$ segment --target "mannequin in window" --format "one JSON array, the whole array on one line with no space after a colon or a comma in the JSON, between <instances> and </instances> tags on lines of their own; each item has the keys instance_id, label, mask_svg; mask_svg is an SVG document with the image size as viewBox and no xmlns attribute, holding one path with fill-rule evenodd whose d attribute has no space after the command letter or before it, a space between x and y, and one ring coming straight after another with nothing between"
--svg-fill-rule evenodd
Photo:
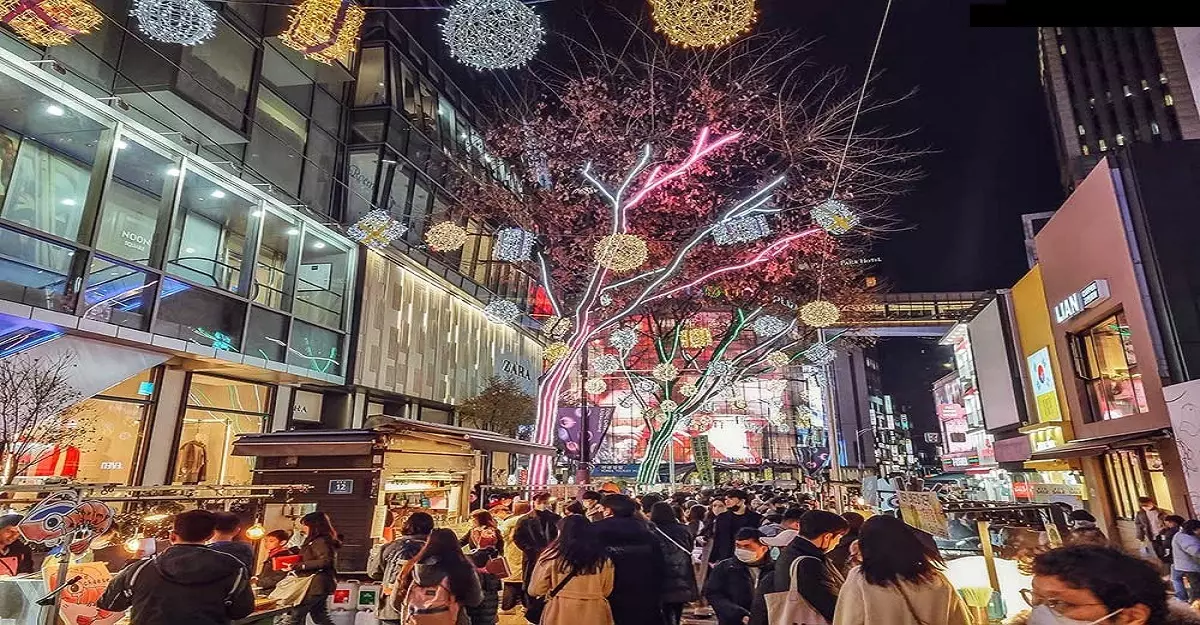
<instances>
[{"instance_id":1,"label":"mannequin in window","mask_svg":"<svg viewBox=\"0 0 1200 625\"><path fill-rule=\"evenodd\" d=\"M177 482L184 484L197 484L206 481L207 452L202 433L197 431L193 439L182 444L178 451L177 458Z\"/></svg>"}]
</instances>

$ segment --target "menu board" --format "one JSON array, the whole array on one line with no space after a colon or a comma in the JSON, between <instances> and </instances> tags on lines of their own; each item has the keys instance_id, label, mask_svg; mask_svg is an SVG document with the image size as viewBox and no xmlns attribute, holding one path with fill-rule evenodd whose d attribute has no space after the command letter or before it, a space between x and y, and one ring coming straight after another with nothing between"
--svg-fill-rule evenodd
<instances>
[{"instance_id":1,"label":"menu board","mask_svg":"<svg viewBox=\"0 0 1200 625\"><path fill-rule=\"evenodd\" d=\"M933 535L948 538L948 519L935 492L927 491L898 491L896 495L902 519L908 524Z\"/></svg>"}]
</instances>

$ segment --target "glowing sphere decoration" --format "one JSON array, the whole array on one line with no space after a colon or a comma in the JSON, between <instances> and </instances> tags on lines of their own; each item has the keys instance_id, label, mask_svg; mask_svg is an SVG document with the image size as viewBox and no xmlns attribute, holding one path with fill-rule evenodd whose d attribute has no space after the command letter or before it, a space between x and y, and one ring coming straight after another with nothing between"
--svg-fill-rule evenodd
<instances>
[{"instance_id":1,"label":"glowing sphere decoration","mask_svg":"<svg viewBox=\"0 0 1200 625\"><path fill-rule=\"evenodd\" d=\"M702 433L711 430L715 424L715 420L713 416L709 414L696 414L691 417L691 427L697 431Z\"/></svg>"},{"instance_id":2,"label":"glowing sphere decoration","mask_svg":"<svg viewBox=\"0 0 1200 625\"><path fill-rule=\"evenodd\" d=\"M593 252L594 260L603 267L617 273L621 273L631 271L640 267L645 263L648 257L648 248L646 242L637 236L628 234L615 234L606 236L596 243Z\"/></svg>"},{"instance_id":3,"label":"glowing sphere decoration","mask_svg":"<svg viewBox=\"0 0 1200 625\"><path fill-rule=\"evenodd\" d=\"M810 209L811 216L818 226L833 235L842 235L847 233L860 223L860 218L844 203L835 199L829 199Z\"/></svg>"},{"instance_id":4,"label":"glowing sphere decoration","mask_svg":"<svg viewBox=\"0 0 1200 625\"><path fill-rule=\"evenodd\" d=\"M521 262L530 260L536 237L534 233L518 228L505 228L496 232L493 250L493 259L508 262Z\"/></svg>"},{"instance_id":5,"label":"glowing sphere decoration","mask_svg":"<svg viewBox=\"0 0 1200 625\"><path fill-rule=\"evenodd\" d=\"M377 209L369 212L347 230L347 235L353 239L373 249L383 249L407 232L409 227L394 219L386 209Z\"/></svg>"},{"instance_id":6,"label":"glowing sphere decoration","mask_svg":"<svg viewBox=\"0 0 1200 625\"><path fill-rule=\"evenodd\" d=\"M655 379L665 382L669 382L675 380L679 374L677 367L671 363L661 363L653 367L652 374Z\"/></svg>"},{"instance_id":7,"label":"glowing sphere decoration","mask_svg":"<svg viewBox=\"0 0 1200 625\"><path fill-rule=\"evenodd\" d=\"M664 400L659 403L659 409L664 413L669 414L675 412L679 407L677 403L671 400Z\"/></svg>"},{"instance_id":8,"label":"glowing sphere decoration","mask_svg":"<svg viewBox=\"0 0 1200 625\"><path fill-rule=\"evenodd\" d=\"M455 59L471 67L481 70L508 69L522 66L532 59L543 42L544 33L539 16L527 5L517 0L460 0L449 9L447 19L442 23L443 38Z\"/></svg>"},{"instance_id":9,"label":"glowing sphere decoration","mask_svg":"<svg viewBox=\"0 0 1200 625\"><path fill-rule=\"evenodd\" d=\"M635 388L639 391L645 393L652 393L658 389L658 385L654 381L647 379L642 379L635 384Z\"/></svg>"},{"instance_id":10,"label":"glowing sphere decoration","mask_svg":"<svg viewBox=\"0 0 1200 625\"><path fill-rule=\"evenodd\" d=\"M302 53L306 58L326 64L345 58L357 48L361 28L365 18L365 11L351 0L303 0L291 11L289 27L278 37L282 43Z\"/></svg>"},{"instance_id":11,"label":"glowing sphere decoration","mask_svg":"<svg viewBox=\"0 0 1200 625\"><path fill-rule=\"evenodd\" d=\"M92 32L102 21L102 14L85 0L0 0L0 19L25 40L40 46L53 46L69 44L75 36Z\"/></svg>"},{"instance_id":12,"label":"glowing sphere decoration","mask_svg":"<svg viewBox=\"0 0 1200 625\"><path fill-rule=\"evenodd\" d=\"M816 328L823 328L831 326L840 319L840 311L838 307L831 302L823 300L815 300L802 306L799 312L799 316L801 321L810 326Z\"/></svg>"},{"instance_id":13,"label":"glowing sphere decoration","mask_svg":"<svg viewBox=\"0 0 1200 625\"><path fill-rule=\"evenodd\" d=\"M804 357L815 365L823 366L832 363L836 356L836 353L826 345L822 343L816 343L803 352Z\"/></svg>"},{"instance_id":14,"label":"glowing sphere decoration","mask_svg":"<svg viewBox=\"0 0 1200 625\"><path fill-rule=\"evenodd\" d=\"M755 334L761 338L767 338L775 336L785 331L788 327L788 322L779 317L768 315L764 315L755 320L753 327Z\"/></svg>"},{"instance_id":15,"label":"glowing sphere decoration","mask_svg":"<svg viewBox=\"0 0 1200 625\"><path fill-rule=\"evenodd\" d=\"M132 10L133 16L137 18L139 30L149 38L161 42L189 46L196 45L209 39L215 34L217 12L199 0L135 0Z\"/></svg>"},{"instance_id":16,"label":"glowing sphere decoration","mask_svg":"<svg viewBox=\"0 0 1200 625\"><path fill-rule=\"evenodd\" d=\"M600 305L606 307L612 305L613 301L612 296L606 293L602 293L599 298Z\"/></svg>"},{"instance_id":17,"label":"glowing sphere decoration","mask_svg":"<svg viewBox=\"0 0 1200 625\"><path fill-rule=\"evenodd\" d=\"M719 377L731 376L734 372L734 366L732 362L727 360L717 360L710 363L707 371L712 375Z\"/></svg>"},{"instance_id":18,"label":"glowing sphere decoration","mask_svg":"<svg viewBox=\"0 0 1200 625\"><path fill-rule=\"evenodd\" d=\"M653 20L657 30L665 36L672 44L687 48L721 47L749 31L757 19L755 0L650 0Z\"/></svg>"},{"instance_id":19,"label":"glowing sphere decoration","mask_svg":"<svg viewBox=\"0 0 1200 625\"><path fill-rule=\"evenodd\" d=\"M584 388L585 392L592 395L597 395L602 394L607 391L607 384L604 379L595 378L585 381Z\"/></svg>"},{"instance_id":20,"label":"glowing sphere decoration","mask_svg":"<svg viewBox=\"0 0 1200 625\"><path fill-rule=\"evenodd\" d=\"M462 248L468 237L467 231L460 226L450 221L445 221L432 226L425 234L425 240L430 250L437 252L451 252Z\"/></svg>"},{"instance_id":21,"label":"glowing sphere decoration","mask_svg":"<svg viewBox=\"0 0 1200 625\"><path fill-rule=\"evenodd\" d=\"M732 404L735 409L741 410L745 410L748 406L748 402L743 398L739 398L734 400L733 400Z\"/></svg>"},{"instance_id":22,"label":"glowing sphere decoration","mask_svg":"<svg viewBox=\"0 0 1200 625\"><path fill-rule=\"evenodd\" d=\"M501 324L508 324L517 320L521 312L518 306L513 302L506 300L494 300L486 305L483 310L485 316L490 322Z\"/></svg>"},{"instance_id":23,"label":"glowing sphere decoration","mask_svg":"<svg viewBox=\"0 0 1200 625\"><path fill-rule=\"evenodd\" d=\"M681 396L688 398L695 396L699 392L699 388L694 384L685 384L680 386L678 390Z\"/></svg>"},{"instance_id":24,"label":"glowing sphere decoration","mask_svg":"<svg viewBox=\"0 0 1200 625\"><path fill-rule=\"evenodd\" d=\"M610 345L622 352L627 352L633 349L637 345L638 338L636 330L632 328L626 327L615 330L610 333L609 340Z\"/></svg>"},{"instance_id":25,"label":"glowing sphere decoration","mask_svg":"<svg viewBox=\"0 0 1200 625\"><path fill-rule=\"evenodd\" d=\"M776 411L768 414L766 417L767 422L774 427L783 427L786 423L786 415L780 412Z\"/></svg>"},{"instance_id":26,"label":"glowing sphere decoration","mask_svg":"<svg viewBox=\"0 0 1200 625\"><path fill-rule=\"evenodd\" d=\"M544 334L555 339L560 339L566 336L574 325L571 319L555 315L546 318L542 325L541 329Z\"/></svg>"},{"instance_id":27,"label":"glowing sphere decoration","mask_svg":"<svg viewBox=\"0 0 1200 625\"><path fill-rule=\"evenodd\" d=\"M715 243L720 246L726 246L738 243L744 243L756 241L770 235L772 231L765 215L758 214L732 219L714 224L712 234Z\"/></svg>"},{"instance_id":28,"label":"glowing sphere decoration","mask_svg":"<svg viewBox=\"0 0 1200 625\"><path fill-rule=\"evenodd\" d=\"M551 363L555 363L564 358L569 352L569 347L565 342L557 341L549 345L544 349L543 356L545 360Z\"/></svg>"},{"instance_id":29,"label":"glowing sphere decoration","mask_svg":"<svg viewBox=\"0 0 1200 625\"><path fill-rule=\"evenodd\" d=\"M791 361L791 357L786 352L780 351L774 351L766 357L765 362L772 367L777 369L787 367Z\"/></svg>"},{"instance_id":30,"label":"glowing sphere decoration","mask_svg":"<svg viewBox=\"0 0 1200 625\"><path fill-rule=\"evenodd\" d=\"M701 326L682 329L680 332L680 344L687 349L702 349L711 346L713 342L713 335L710 328Z\"/></svg>"},{"instance_id":31,"label":"glowing sphere decoration","mask_svg":"<svg viewBox=\"0 0 1200 625\"><path fill-rule=\"evenodd\" d=\"M620 360L617 356L610 354L604 354L591 359L591 367L594 372L601 375L610 375L618 372L623 368Z\"/></svg>"},{"instance_id":32,"label":"glowing sphere decoration","mask_svg":"<svg viewBox=\"0 0 1200 625\"><path fill-rule=\"evenodd\" d=\"M774 394L781 394L787 390L788 382L786 379L775 378L767 381L765 385L768 391Z\"/></svg>"}]
</instances>

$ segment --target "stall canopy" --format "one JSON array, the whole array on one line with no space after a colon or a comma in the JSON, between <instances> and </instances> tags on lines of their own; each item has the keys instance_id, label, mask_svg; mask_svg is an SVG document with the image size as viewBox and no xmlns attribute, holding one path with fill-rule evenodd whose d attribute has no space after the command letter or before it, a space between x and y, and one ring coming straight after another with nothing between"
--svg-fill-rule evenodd
<instances>
[{"instance_id":1,"label":"stall canopy","mask_svg":"<svg viewBox=\"0 0 1200 625\"><path fill-rule=\"evenodd\" d=\"M368 430L323 430L321 431L291 431L256 434L242 434L235 440L232 454L238 456L275 457L353 456L369 455L372 451L379 434Z\"/></svg>"},{"instance_id":2,"label":"stall canopy","mask_svg":"<svg viewBox=\"0 0 1200 625\"><path fill-rule=\"evenodd\" d=\"M490 431L433 423L382 415L376 415L368 418L365 425L370 431L385 433L393 433L414 432L464 438L473 448L481 451L539 455L555 455L556 449L552 446L541 445L512 438Z\"/></svg>"},{"instance_id":3,"label":"stall canopy","mask_svg":"<svg viewBox=\"0 0 1200 625\"><path fill-rule=\"evenodd\" d=\"M1158 432L1141 432L1128 434L1072 440L1063 445L1031 453L1030 461L1057 460L1099 455L1109 450L1124 447L1135 446L1140 443L1150 443L1153 439L1163 436Z\"/></svg>"}]
</instances>

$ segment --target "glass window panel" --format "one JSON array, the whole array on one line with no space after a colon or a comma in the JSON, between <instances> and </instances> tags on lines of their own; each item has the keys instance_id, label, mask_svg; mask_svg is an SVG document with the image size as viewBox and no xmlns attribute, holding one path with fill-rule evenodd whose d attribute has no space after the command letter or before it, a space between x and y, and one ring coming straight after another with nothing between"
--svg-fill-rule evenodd
<instances>
[{"instance_id":1,"label":"glass window panel","mask_svg":"<svg viewBox=\"0 0 1200 625\"><path fill-rule=\"evenodd\" d=\"M244 352L248 355L260 357L276 362L286 362L287 318L283 315L252 306L245 340L246 346Z\"/></svg>"},{"instance_id":2,"label":"glass window panel","mask_svg":"<svg viewBox=\"0 0 1200 625\"><path fill-rule=\"evenodd\" d=\"M269 413L272 387L268 385L207 375L197 374L192 376L187 397L187 406L193 408L206 408L265 414Z\"/></svg>"},{"instance_id":3,"label":"glass window panel","mask_svg":"<svg viewBox=\"0 0 1200 625\"><path fill-rule=\"evenodd\" d=\"M84 427L90 428L86 450L73 446L59 447L51 444L27 443L22 448L28 453L19 463L21 474L15 477L18 482L25 478L42 479L56 476L89 483L102 483L129 484L149 406L143 403L97 399L84 399L77 418Z\"/></svg>"},{"instance_id":4,"label":"glass window panel","mask_svg":"<svg viewBox=\"0 0 1200 625\"><path fill-rule=\"evenodd\" d=\"M59 60L71 69L62 79L74 84L83 90L101 95L107 95L115 77L115 67L118 61L123 37L122 29L110 20L105 20L89 33L74 37L70 44L63 46L55 46L47 49L47 57ZM116 15L125 10L126 4L119 0L96 0L92 3L106 15Z\"/></svg>"},{"instance_id":5,"label":"glass window panel","mask_svg":"<svg viewBox=\"0 0 1200 625\"><path fill-rule=\"evenodd\" d=\"M401 69L403 95L402 93L403 105L403 110L411 121L419 122L421 116L419 100L417 89L418 73L398 54L394 58L397 66Z\"/></svg>"},{"instance_id":6,"label":"glass window panel","mask_svg":"<svg viewBox=\"0 0 1200 625\"><path fill-rule=\"evenodd\" d=\"M155 382L157 378L158 368L150 368L135 375L97 394L99 396L110 398L123 398L141 401L149 401L153 398Z\"/></svg>"},{"instance_id":7,"label":"glass window panel","mask_svg":"<svg viewBox=\"0 0 1200 625\"><path fill-rule=\"evenodd\" d=\"M436 141L437 135L437 127L436 123L437 115L437 91L427 82L422 79L419 83L419 92L422 120L423 125L430 134Z\"/></svg>"},{"instance_id":8,"label":"glass window panel","mask_svg":"<svg viewBox=\"0 0 1200 625\"><path fill-rule=\"evenodd\" d=\"M113 167L111 182L105 194L95 245L97 249L125 259L143 263L149 263L164 198L171 198L179 175L179 162L177 158L162 154L125 135L117 143L117 152Z\"/></svg>"},{"instance_id":9,"label":"glass window panel","mask_svg":"<svg viewBox=\"0 0 1200 625\"><path fill-rule=\"evenodd\" d=\"M297 321L292 330L291 343L287 358L288 364L304 367L323 373L338 375L342 374L342 347L343 335Z\"/></svg>"},{"instance_id":10,"label":"glass window panel","mask_svg":"<svg viewBox=\"0 0 1200 625\"><path fill-rule=\"evenodd\" d=\"M0 130L0 176L3 180L3 202L0 213L7 220L70 240L77 240L87 198L98 142L105 131L102 126L57 104L46 104L40 109L26 114L9 112L4 116L21 125L14 128L16 134ZM0 124L8 125L10 120L0 118ZM58 116L50 114L47 110L58 112Z\"/></svg>"},{"instance_id":11,"label":"glass window panel","mask_svg":"<svg viewBox=\"0 0 1200 625\"><path fill-rule=\"evenodd\" d=\"M377 151L352 153L349 158L349 178L347 205L347 219L352 222L357 220L370 211L374 204L375 181L379 164L379 155Z\"/></svg>"},{"instance_id":12,"label":"glass window panel","mask_svg":"<svg viewBox=\"0 0 1200 625\"><path fill-rule=\"evenodd\" d=\"M303 159L304 147L307 137L307 119L297 110L269 89L259 88L255 123L247 156L247 164L273 184L293 195L298 192Z\"/></svg>"},{"instance_id":13,"label":"glass window panel","mask_svg":"<svg viewBox=\"0 0 1200 625\"><path fill-rule=\"evenodd\" d=\"M307 229L304 234L296 285L296 301L293 313L299 318L330 327L341 327L348 266L348 250L340 247L330 239L316 233L311 229Z\"/></svg>"},{"instance_id":14,"label":"glass window panel","mask_svg":"<svg viewBox=\"0 0 1200 625\"><path fill-rule=\"evenodd\" d=\"M155 333L228 351L240 351L242 328L246 305L227 297L205 291L170 278L164 278L159 297L159 309L151 331Z\"/></svg>"},{"instance_id":15,"label":"glass window panel","mask_svg":"<svg viewBox=\"0 0 1200 625\"><path fill-rule=\"evenodd\" d=\"M185 176L180 202L172 227L171 237L167 252L166 270L172 274L206 286L237 292L245 249L250 213L258 211L257 202L241 196L236 192L209 178L194 171L188 171Z\"/></svg>"},{"instance_id":16,"label":"glass window panel","mask_svg":"<svg viewBox=\"0 0 1200 625\"><path fill-rule=\"evenodd\" d=\"M301 201L317 212L329 214L330 198L335 178L337 147L335 139L327 133L314 129L308 137L307 158L300 197Z\"/></svg>"},{"instance_id":17,"label":"glass window panel","mask_svg":"<svg viewBox=\"0 0 1200 625\"><path fill-rule=\"evenodd\" d=\"M457 133L455 125L456 112L448 99L444 96L440 96L438 107L438 126L442 145L449 146L453 144Z\"/></svg>"},{"instance_id":18,"label":"glass window panel","mask_svg":"<svg viewBox=\"0 0 1200 625\"><path fill-rule=\"evenodd\" d=\"M1084 333L1082 342L1089 372L1088 390L1095 416L1099 419L1114 419L1140 413L1148 412L1141 375L1137 366L1129 327L1124 315L1120 313L1104 320Z\"/></svg>"},{"instance_id":19,"label":"glass window panel","mask_svg":"<svg viewBox=\"0 0 1200 625\"><path fill-rule=\"evenodd\" d=\"M316 89L314 93L312 119L319 125L326 130L336 135L339 134L341 119L341 107L338 100L321 89Z\"/></svg>"},{"instance_id":20,"label":"glass window panel","mask_svg":"<svg viewBox=\"0 0 1200 625\"><path fill-rule=\"evenodd\" d=\"M275 43L271 42L264 46L262 74L265 81L274 92L296 109L305 113L309 112L314 82L312 77L273 47Z\"/></svg>"},{"instance_id":21,"label":"glass window panel","mask_svg":"<svg viewBox=\"0 0 1200 625\"><path fill-rule=\"evenodd\" d=\"M290 310L292 292L294 287L291 263L298 253L300 228L296 222L271 210L267 210L263 215L264 220L259 251L257 255L252 295L254 301L280 310Z\"/></svg>"},{"instance_id":22,"label":"glass window panel","mask_svg":"<svg viewBox=\"0 0 1200 625\"><path fill-rule=\"evenodd\" d=\"M83 317L94 320L145 331L148 324L158 277L135 268L111 261L98 255L93 258L90 266L83 295L84 299Z\"/></svg>"},{"instance_id":23,"label":"glass window panel","mask_svg":"<svg viewBox=\"0 0 1200 625\"><path fill-rule=\"evenodd\" d=\"M410 189L414 178L413 169L405 165L397 165L394 170L392 183L389 193L388 210L394 215L405 215L407 212L407 205Z\"/></svg>"},{"instance_id":24,"label":"glass window panel","mask_svg":"<svg viewBox=\"0 0 1200 625\"><path fill-rule=\"evenodd\" d=\"M265 416L188 407L183 417L180 436L180 445L176 451L173 484L248 484L252 482L255 457L231 455L233 441L238 435L262 432L266 421ZM223 379L224 384L235 385L244 383Z\"/></svg>"},{"instance_id":25,"label":"glass window panel","mask_svg":"<svg viewBox=\"0 0 1200 625\"><path fill-rule=\"evenodd\" d=\"M218 21L216 36L203 45L183 47L179 64L182 71L178 73L177 89L234 128L245 129L244 114L247 108L255 55L254 47L231 27L222 21Z\"/></svg>"},{"instance_id":26,"label":"glass window panel","mask_svg":"<svg viewBox=\"0 0 1200 625\"><path fill-rule=\"evenodd\" d=\"M432 195L426 183L420 179L415 178L410 208L406 215L409 228L409 241L418 242L425 229L425 223L428 217Z\"/></svg>"},{"instance_id":27,"label":"glass window panel","mask_svg":"<svg viewBox=\"0 0 1200 625\"><path fill-rule=\"evenodd\" d=\"M41 308L67 312L73 311L74 297L70 293L70 274L75 250L4 228L0 228L0 299L18 302Z\"/></svg>"},{"instance_id":28,"label":"glass window panel","mask_svg":"<svg viewBox=\"0 0 1200 625\"><path fill-rule=\"evenodd\" d=\"M385 59L386 48L382 47L363 48L361 55L358 78L356 82L355 106L370 106L388 104Z\"/></svg>"}]
</instances>

